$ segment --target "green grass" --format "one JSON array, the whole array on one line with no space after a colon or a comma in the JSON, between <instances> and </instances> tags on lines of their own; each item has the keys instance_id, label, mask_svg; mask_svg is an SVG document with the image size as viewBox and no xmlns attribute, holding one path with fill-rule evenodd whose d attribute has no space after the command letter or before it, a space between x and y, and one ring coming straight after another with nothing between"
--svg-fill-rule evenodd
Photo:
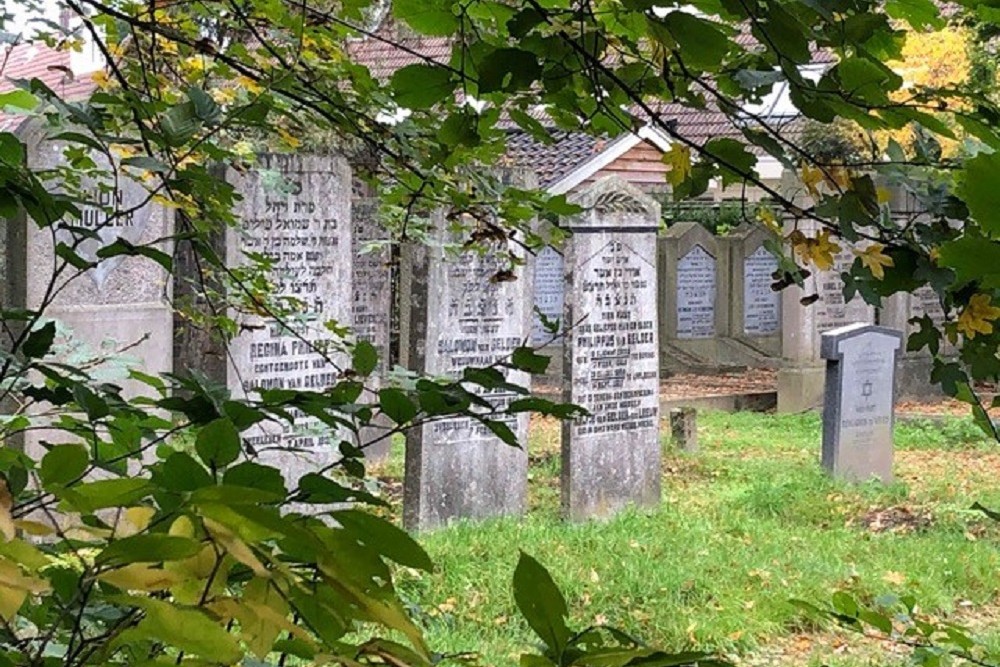
<instances>
[{"instance_id":1,"label":"green grass","mask_svg":"<svg viewBox=\"0 0 1000 667\"><path fill-rule=\"evenodd\" d=\"M897 483L851 486L828 479L818 467L820 423L818 416L703 413L699 415L699 454L682 456L665 445L663 500L655 510L626 512L607 522L568 524L558 518L558 433L552 424L535 425L531 441L530 514L523 519L460 524L419 537L439 567L433 575L401 572L400 590L422 620L434 649L444 652L478 651L487 665L512 665L533 640L514 608L509 584L519 549L532 554L548 567L570 602L572 624L578 627L601 621L617 625L655 645L671 649L714 648L751 663L788 638L806 633L819 648L792 661L801 664L894 664L894 657L823 654L822 634L788 602L797 598L822 604L835 590L846 590L865 600L889 592L914 594L925 611L947 615L962 609L967 616L988 611L1000 582L999 528L967 508L976 500L1000 508L1000 454L968 420L955 418L897 425ZM401 450L381 473L397 477L401 471Z\"/></svg>"}]
</instances>

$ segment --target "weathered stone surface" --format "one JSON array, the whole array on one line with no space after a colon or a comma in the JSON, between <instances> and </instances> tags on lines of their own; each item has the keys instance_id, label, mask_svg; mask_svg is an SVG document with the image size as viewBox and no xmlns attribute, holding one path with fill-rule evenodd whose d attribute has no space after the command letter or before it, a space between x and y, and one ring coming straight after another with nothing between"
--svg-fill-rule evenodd
<instances>
[{"instance_id":1,"label":"weathered stone surface","mask_svg":"<svg viewBox=\"0 0 1000 667\"><path fill-rule=\"evenodd\" d=\"M536 255L534 267L534 307L551 321L562 321L566 286L564 271L564 261L561 252L547 245ZM532 341L536 345L544 344L552 340L553 334L545 330L539 317L536 314L533 318Z\"/></svg>"},{"instance_id":2,"label":"weathered stone surface","mask_svg":"<svg viewBox=\"0 0 1000 667\"><path fill-rule=\"evenodd\" d=\"M824 382L823 362L820 355L821 333L854 323L875 323L875 309L864 302L860 295L855 295L848 303L844 300L842 273L849 270L855 258L851 248L845 245L836 256L833 268L827 271L820 271L810 267L813 272L806 280L804 287L792 286L782 291L782 355L786 364L778 372L778 413L797 412L822 406ZM789 232L794 225L808 236L814 235L818 228L815 223L804 221L789 221L787 228ZM801 299L815 296L819 297L812 305L802 306Z\"/></svg>"},{"instance_id":3,"label":"weathered stone surface","mask_svg":"<svg viewBox=\"0 0 1000 667\"><path fill-rule=\"evenodd\" d=\"M698 449L697 428L697 410L692 407L682 407L670 409L670 423L672 440L675 446L687 453L696 453Z\"/></svg>"},{"instance_id":4,"label":"weathered stone surface","mask_svg":"<svg viewBox=\"0 0 1000 667\"><path fill-rule=\"evenodd\" d=\"M676 271L677 289L677 338L709 338L715 336L715 314L717 291L716 258L700 245L695 245L678 259Z\"/></svg>"},{"instance_id":5,"label":"weathered stone surface","mask_svg":"<svg viewBox=\"0 0 1000 667\"><path fill-rule=\"evenodd\" d=\"M742 264L743 298L743 335L751 337L774 335L780 328L780 294L771 288L778 265L778 259L763 246L758 246L753 252L743 258Z\"/></svg>"},{"instance_id":6,"label":"weathered stone surface","mask_svg":"<svg viewBox=\"0 0 1000 667\"><path fill-rule=\"evenodd\" d=\"M374 392L380 387L391 360L392 260L389 246L382 243L388 239L388 232L378 221L378 200L371 186L356 178L351 202L353 273L352 329L357 339L371 342L379 354L379 368L366 384ZM358 444L364 449L366 460L381 461L388 456L391 445L384 422L361 430Z\"/></svg>"},{"instance_id":7,"label":"weathered stone surface","mask_svg":"<svg viewBox=\"0 0 1000 667\"><path fill-rule=\"evenodd\" d=\"M242 332L230 345L226 383L234 396L254 396L262 389L289 389L321 392L336 384L346 361L342 353L322 349L336 339L325 324L332 321L347 325L351 322L352 276L351 172L343 158L296 155L261 156L259 169L244 173L229 171L228 178L243 198L234 210L243 223L226 238L229 263L239 264L246 253L262 253L274 261L271 277L276 300L291 299L299 308L292 316L277 318L250 313L234 313ZM290 482L340 459L338 444L347 434L335 432L315 419L298 412L293 423L266 422L245 435L245 440L265 461L280 468Z\"/></svg>"},{"instance_id":8,"label":"weathered stone surface","mask_svg":"<svg viewBox=\"0 0 1000 667\"><path fill-rule=\"evenodd\" d=\"M886 328L858 323L825 332L822 338L822 355L827 362L823 423L822 465L833 474L852 481L865 481L874 476L887 483L892 479L894 404L895 398L894 374L903 343L903 332Z\"/></svg>"},{"instance_id":9,"label":"weathered stone surface","mask_svg":"<svg viewBox=\"0 0 1000 667\"><path fill-rule=\"evenodd\" d=\"M587 407L592 416L563 424L562 502L564 514L572 520L610 516L627 505L655 505L660 499L660 472L656 255L656 237L659 221L659 205L644 193L615 177L599 181L573 199L587 210L570 222L573 235L567 244L566 261L569 271L565 321L577 323L566 340L564 400Z\"/></svg>"},{"instance_id":10,"label":"weathered stone surface","mask_svg":"<svg viewBox=\"0 0 1000 667\"><path fill-rule=\"evenodd\" d=\"M490 280L505 267L500 250L484 255L468 251L457 254L445 247L444 216L439 213L434 225L439 234L432 246L405 246L401 270L402 338L406 353L404 364L412 370L432 375L459 377L464 367L485 367L504 359L531 337L533 268L529 263L512 282ZM527 450L504 444L489 428L471 417L436 420L410 430L407 435L404 492L404 524L411 529L431 529L461 518L479 519L524 513L527 477ZM523 414L505 421L523 444L527 442L528 415ZM503 407L517 396L503 389L483 394L494 406ZM529 374L507 370L508 381L529 387ZM512 242L508 249L518 254L524 251Z\"/></svg>"},{"instance_id":11,"label":"weathered stone surface","mask_svg":"<svg viewBox=\"0 0 1000 667\"><path fill-rule=\"evenodd\" d=\"M62 361L74 364L100 362L90 367L93 375L122 386L126 395L149 393L149 388L128 378L128 368L137 368L149 374L167 373L172 367L172 328L171 287L166 269L150 258L120 255L99 260L96 252L121 238L135 245L155 244L158 249L170 254L173 229L173 214L151 201L151 194L142 183L95 151L90 156L102 172L83 181L83 189L89 193L88 201L81 204L81 219L63 218L51 229L40 229L23 214L7 222L5 244L5 308L44 309L45 318L57 321L58 335L52 354ZM35 170L55 169L66 165L63 142L49 140L43 124L30 120L16 132L26 148L28 164ZM76 249L77 255L97 265L82 272L65 265L57 276L54 271L55 249L58 242ZM26 437L25 446L33 447L41 436L35 431ZM98 239L85 236L95 232Z\"/></svg>"}]
</instances>

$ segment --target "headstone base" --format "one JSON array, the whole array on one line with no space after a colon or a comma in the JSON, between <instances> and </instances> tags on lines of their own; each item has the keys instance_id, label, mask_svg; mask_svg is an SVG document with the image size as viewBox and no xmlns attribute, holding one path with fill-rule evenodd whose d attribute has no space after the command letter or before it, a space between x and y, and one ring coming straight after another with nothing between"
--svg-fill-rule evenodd
<instances>
[{"instance_id":1,"label":"headstone base","mask_svg":"<svg viewBox=\"0 0 1000 667\"><path fill-rule=\"evenodd\" d=\"M694 453L698 452L697 429L697 412L695 408L687 407L673 408L670 412L670 420L671 432L674 446L687 453Z\"/></svg>"},{"instance_id":2,"label":"headstone base","mask_svg":"<svg viewBox=\"0 0 1000 667\"><path fill-rule=\"evenodd\" d=\"M825 380L825 365L811 365L809 366L792 366L779 369L777 376L777 413L782 414L797 413L819 408L823 403Z\"/></svg>"}]
</instances>

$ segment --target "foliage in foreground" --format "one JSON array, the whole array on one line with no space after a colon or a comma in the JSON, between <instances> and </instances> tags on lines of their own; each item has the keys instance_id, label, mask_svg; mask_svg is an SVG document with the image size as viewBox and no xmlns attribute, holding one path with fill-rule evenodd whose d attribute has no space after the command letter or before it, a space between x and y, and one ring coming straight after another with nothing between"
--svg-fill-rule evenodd
<instances>
[{"instance_id":1,"label":"foliage in foreground","mask_svg":"<svg viewBox=\"0 0 1000 667\"><path fill-rule=\"evenodd\" d=\"M40 40L65 49L88 37L109 61L88 100L65 100L37 78L0 93L0 108L33 113L64 147L65 167L33 169L17 135L0 131L0 215L18 215L54 238L53 274L42 303L23 310L4 303L0 400L11 407L1 429L6 441L37 431L45 443L44 456L0 449L1 658L18 665L231 664L250 656L340 664L428 664L437 660L392 587L392 567L430 568L425 552L392 524L359 508L371 502L352 433L385 417L388 437L427 419L470 414L514 447L505 418L477 392L498 388L523 393L505 412L535 411L570 418L579 411L534 399L505 380L508 365L538 371L545 365L527 348L502 364L448 379L406 376L376 391L366 380L378 364L370 345L340 339L345 323L328 323L336 343L320 350L343 379L328 392L270 391L238 401L197 377L149 377L131 368L131 379L148 385L148 398L129 397L86 364L62 364L51 354L57 331L45 313L62 283L120 256L140 256L173 270L168 240L189 248L205 263L201 286L217 315L198 322L227 340L239 331L229 313L267 312L287 325L305 304L270 300L269 261L237 273L214 252L210 239L235 221L233 188L214 176L213 164L249 170L259 149L295 149L306 134L315 148L366 154L381 188L384 220L400 241L428 238L432 210L444 208L459 245L500 253L515 270L521 260L505 249L520 242L533 249L566 236L559 219L577 212L563 197L505 186L483 166L501 159L510 122L546 143L554 127L613 137L647 123L671 138L669 181L678 200L700 195L712 181L761 188L775 205L754 213L764 225L789 217L775 287L806 284L812 270L830 268L840 239L863 244L846 278L845 298L858 293L871 302L923 286L933 289L948 317L942 328L921 317L909 346L935 355L934 380L973 405L984 429L994 430L974 391L974 381L998 378L1000 267L998 109L989 92L973 87L914 86L885 64L902 56L906 33L945 25L934 2L918 1L698 0L660 10L651 0L396 1L394 17L418 33L451 39L451 56L444 63L421 57L382 83L350 51L375 7L365 0L330 3L212 0L179 3L67 0L70 29L46 23ZM610 628L571 631L563 620L565 603L533 560L523 559L516 581L519 606L545 645L527 664L673 664L703 659L645 649ZM827 125L840 117L873 134L913 129L913 146L892 142L873 160L827 162L796 145L794 135L751 109L780 86L804 117ZM342 461L291 485L245 446L240 435L265 420L287 421L305 412L337 435ZM141 246L117 239L89 255L81 247L101 237L79 223L84 206L103 210L109 227L130 213L99 201L120 177L133 179L177 215L177 237ZM699 140L672 123L667 104L719 109L734 135ZM780 193L755 170L760 151L800 173L803 193ZM919 204L905 221L890 215L882 185L905 187ZM988 2L963 2L987 35L999 19ZM833 54L834 62L816 78L805 70L816 49ZM961 149L943 159L940 138L961 142ZM957 360L940 354L945 339L959 346ZM193 440L193 451L173 439L181 430Z\"/></svg>"}]
</instances>

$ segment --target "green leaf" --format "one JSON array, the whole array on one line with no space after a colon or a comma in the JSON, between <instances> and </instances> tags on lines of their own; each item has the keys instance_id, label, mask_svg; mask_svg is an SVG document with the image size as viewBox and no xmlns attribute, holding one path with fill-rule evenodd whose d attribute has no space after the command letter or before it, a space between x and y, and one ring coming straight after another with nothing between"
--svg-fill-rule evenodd
<instances>
[{"instance_id":1,"label":"green leaf","mask_svg":"<svg viewBox=\"0 0 1000 667\"><path fill-rule=\"evenodd\" d=\"M18 166L22 165L25 159L25 153L24 146L16 136L8 132L2 132L0 135L0 161L12 166Z\"/></svg>"},{"instance_id":2,"label":"green leaf","mask_svg":"<svg viewBox=\"0 0 1000 667\"><path fill-rule=\"evenodd\" d=\"M273 493L283 497L287 494L284 479L279 470L273 467L261 465L250 461L246 461L227 469L222 482L227 485L258 489Z\"/></svg>"},{"instance_id":3,"label":"green leaf","mask_svg":"<svg viewBox=\"0 0 1000 667\"><path fill-rule=\"evenodd\" d=\"M207 123L214 123L218 121L222 113L220 105L213 99L211 95L201 88L196 86L190 86L187 91L187 96L191 102L194 114L197 118Z\"/></svg>"},{"instance_id":4,"label":"green leaf","mask_svg":"<svg viewBox=\"0 0 1000 667\"><path fill-rule=\"evenodd\" d=\"M838 591L832 595L832 603L835 610L842 615L853 618L857 617L859 609L857 603L851 595L843 591Z\"/></svg>"},{"instance_id":5,"label":"green leaf","mask_svg":"<svg viewBox=\"0 0 1000 667\"><path fill-rule=\"evenodd\" d=\"M182 651L186 654L225 664L234 664L240 661L244 654L237 641L236 637L202 611L155 599L123 596L117 598L112 596L111 601L118 602L124 606L140 607L146 614L136 627L124 632L112 643L113 647L128 645L138 639L152 639Z\"/></svg>"},{"instance_id":6,"label":"green leaf","mask_svg":"<svg viewBox=\"0 0 1000 667\"><path fill-rule=\"evenodd\" d=\"M740 182L755 174L755 166L757 162L757 157L748 151L743 143L737 140L723 137L710 140L706 143L704 148L708 156L717 161L722 171L723 184Z\"/></svg>"},{"instance_id":7,"label":"green leaf","mask_svg":"<svg viewBox=\"0 0 1000 667\"><path fill-rule=\"evenodd\" d=\"M66 484L78 479L85 471L89 462L89 458L87 450L84 446L76 444L64 444L53 447L42 459L40 471L40 475L43 485Z\"/></svg>"},{"instance_id":8,"label":"green leaf","mask_svg":"<svg viewBox=\"0 0 1000 667\"><path fill-rule=\"evenodd\" d=\"M57 243L55 251L57 256L73 267L80 270L87 270L97 265L96 263L86 260L76 252L70 246L63 242Z\"/></svg>"},{"instance_id":9,"label":"green leaf","mask_svg":"<svg viewBox=\"0 0 1000 667\"><path fill-rule=\"evenodd\" d=\"M29 111L35 108L40 100L26 90L17 89L5 92L0 92L0 109L11 108Z\"/></svg>"},{"instance_id":10,"label":"green leaf","mask_svg":"<svg viewBox=\"0 0 1000 667\"><path fill-rule=\"evenodd\" d=\"M966 203L971 214L990 236L1000 236L1000 152L982 153L966 162L959 194Z\"/></svg>"},{"instance_id":11,"label":"green leaf","mask_svg":"<svg viewBox=\"0 0 1000 667\"><path fill-rule=\"evenodd\" d=\"M370 375L376 368L378 364L378 352L374 345L366 340L358 340L352 351L352 360L353 370L359 374L365 376Z\"/></svg>"},{"instance_id":12,"label":"green leaf","mask_svg":"<svg viewBox=\"0 0 1000 667\"><path fill-rule=\"evenodd\" d=\"M93 421L107 417L110 413L110 409L106 401L84 385L80 384L73 388L73 394L75 402L85 411L89 419Z\"/></svg>"},{"instance_id":13,"label":"green leaf","mask_svg":"<svg viewBox=\"0 0 1000 667\"><path fill-rule=\"evenodd\" d=\"M452 3L448 0L392 0L392 13L418 32L428 35L447 36L454 34L460 28L460 21L453 9Z\"/></svg>"},{"instance_id":14,"label":"green leaf","mask_svg":"<svg viewBox=\"0 0 1000 667\"><path fill-rule=\"evenodd\" d=\"M497 420L484 420L484 424L489 428L491 432L507 445L515 447L520 447L516 433L504 422Z\"/></svg>"},{"instance_id":15,"label":"green leaf","mask_svg":"<svg viewBox=\"0 0 1000 667\"><path fill-rule=\"evenodd\" d=\"M168 173L170 170L170 166L156 158L148 156L135 156L122 159L122 164L128 166L147 171L158 173Z\"/></svg>"},{"instance_id":16,"label":"green leaf","mask_svg":"<svg viewBox=\"0 0 1000 667\"><path fill-rule=\"evenodd\" d=\"M410 397L403 391L397 388L383 388L379 392L379 406L382 412L385 414L397 424L402 424L410 422L418 413L418 407Z\"/></svg>"},{"instance_id":17,"label":"green leaf","mask_svg":"<svg viewBox=\"0 0 1000 667\"><path fill-rule=\"evenodd\" d=\"M45 356L50 350L54 340L56 332L56 326L53 321L49 321L39 328L34 330L30 333L22 346L22 351L27 358L31 359L36 359Z\"/></svg>"},{"instance_id":18,"label":"green leaf","mask_svg":"<svg viewBox=\"0 0 1000 667\"><path fill-rule=\"evenodd\" d=\"M478 70L479 91L484 94L503 90L509 92L528 88L538 79L542 72L542 67L535 54L518 48L498 48L491 52L479 63Z\"/></svg>"},{"instance_id":19,"label":"green leaf","mask_svg":"<svg viewBox=\"0 0 1000 667\"><path fill-rule=\"evenodd\" d=\"M332 512L331 517L345 529L354 533L359 541L385 556L402 565L430 572L434 569L433 562L423 548L404 531L382 518L369 513L355 510Z\"/></svg>"},{"instance_id":20,"label":"green leaf","mask_svg":"<svg viewBox=\"0 0 1000 667\"><path fill-rule=\"evenodd\" d=\"M190 538L160 533L135 535L110 543L96 558L96 563L116 567L132 563L155 563L180 560L197 555L201 550L202 546L200 542Z\"/></svg>"},{"instance_id":21,"label":"green leaf","mask_svg":"<svg viewBox=\"0 0 1000 667\"><path fill-rule=\"evenodd\" d=\"M198 455L205 464L215 470L223 467L236 460L241 451L241 442L240 433L229 418L220 418L208 424L199 431L195 443L195 449Z\"/></svg>"},{"instance_id":22,"label":"green leaf","mask_svg":"<svg viewBox=\"0 0 1000 667\"><path fill-rule=\"evenodd\" d=\"M932 0L887 0L885 10L888 15L894 19L906 21L914 29L918 31L929 30L939 30L946 25L940 14L936 3Z\"/></svg>"},{"instance_id":23,"label":"green leaf","mask_svg":"<svg viewBox=\"0 0 1000 667\"><path fill-rule=\"evenodd\" d=\"M568 611L565 599L546 569L532 557L522 551L513 578L514 597L519 610L531 628L555 655L560 655L565 647L571 633L565 622Z\"/></svg>"},{"instance_id":24,"label":"green leaf","mask_svg":"<svg viewBox=\"0 0 1000 667\"><path fill-rule=\"evenodd\" d=\"M673 11L662 19L667 30L679 48L681 57L686 65L701 70L716 70L723 60L731 45L729 38L711 22L684 11Z\"/></svg>"},{"instance_id":25,"label":"green leaf","mask_svg":"<svg viewBox=\"0 0 1000 667\"><path fill-rule=\"evenodd\" d=\"M328 478L316 473L310 473L299 479L299 491L301 495L300 501L308 503L321 504L352 502L362 502L373 505L386 506L385 502L369 493L345 487Z\"/></svg>"},{"instance_id":26,"label":"green leaf","mask_svg":"<svg viewBox=\"0 0 1000 667\"><path fill-rule=\"evenodd\" d=\"M988 288L1000 287L1000 242L970 236L966 236L944 244L940 248L940 266L949 267L955 271L957 285L978 282Z\"/></svg>"},{"instance_id":27,"label":"green leaf","mask_svg":"<svg viewBox=\"0 0 1000 667\"><path fill-rule=\"evenodd\" d=\"M781 58L789 59L799 64L807 64L811 59L811 54L805 26L780 4L776 3L768 3L764 20L755 21L752 32L757 39L771 51Z\"/></svg>"},{"instance_id":28,"label":"green leaf","mask_svg":"<svg viewBox=\"0 0 1000 667\"><path fill-rule=\"evenodd\" d=\"M519 347L514 350L511 359L511 365L515 368L529 373L535 375L540 374L544 374L549 365L551 358L547 356L539 354L533 349L529 347Z\"/></svg>"},{"instance_id":29,"label":"green leaf","mask_svg":"<svg viewBox=\"0 0 1000 667\"><path fill-rule=\"evenodd\" d=\"M97 481L57 490L56 495L76 510L84 513L111 507L121 507L133 505L148 495L152 489L148 480L137 478L121 478Z\"/></svg>"},{"instance_id":30,"label":"green leaf","mask_svg":"<svg viewBox=\"0 0 1000 667\"><path fill-rule=\"evenodd\" d=\"M194 491L203 487L212 485L213 481L207 470L191 456L185 452L173 452L154 470L153 479L157 484L172 491L183 492Z\"/></svg>"},{"instance_id":31,"label":"green leaf","mask_svg":"<svg viewBox=\"0 0 1000 667\"><path fill-rule=\"evenodd\" d=\"M390 86L395 102L402 107L415 110L427 109L444 100L452 95L455 87L451 72L442 66L417 63L401 68L394 73L390 81Z\"/></svg>"}]
</instances>

